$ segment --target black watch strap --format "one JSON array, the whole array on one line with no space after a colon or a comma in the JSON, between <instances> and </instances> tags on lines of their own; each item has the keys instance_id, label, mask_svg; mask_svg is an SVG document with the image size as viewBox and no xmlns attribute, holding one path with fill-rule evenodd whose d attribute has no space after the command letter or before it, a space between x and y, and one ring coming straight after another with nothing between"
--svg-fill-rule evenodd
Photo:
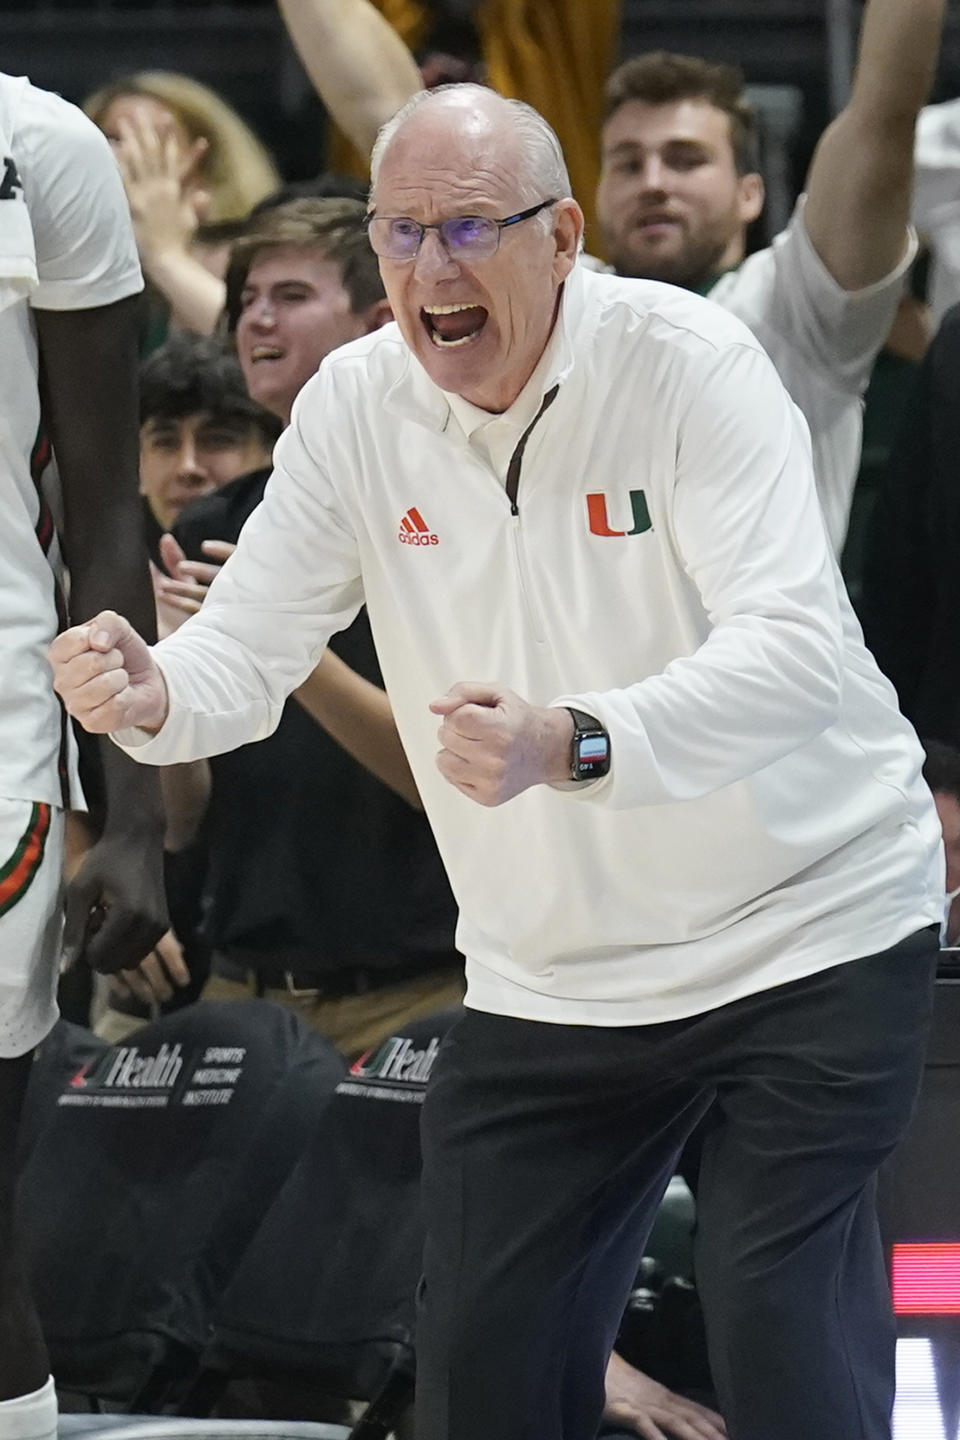
<instances>
[{"instance_id":1,"label":"black watch strap","mask_svg":"<svg viewBox=\"0 0 960 1440\"><path fill-rule=\"evenodd\" d=\"M602 777L608 773L610 766L610 741L608 732L596 718L573 707L566 706L574 722L574 733L571 748L570 777L573 781L582 782Z\"/></svg>"}]
</instances>

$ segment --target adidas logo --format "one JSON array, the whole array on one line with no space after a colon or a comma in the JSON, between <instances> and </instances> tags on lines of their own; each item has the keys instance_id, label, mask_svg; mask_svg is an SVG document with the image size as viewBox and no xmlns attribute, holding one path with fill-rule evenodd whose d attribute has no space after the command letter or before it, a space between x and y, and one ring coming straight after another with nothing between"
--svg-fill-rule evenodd
<instances>
[{"instance_id":1,"label":"adidas logo","mask_svg":"<svg viewBox=\"0 0 960 1440\"><path fill-rule=\"evenodd\" d=\"M402 518L398 535L400 543L417 546L438 545L439 537L429 529L416 507L411 507Z\"/></svg>"}]
</instances>

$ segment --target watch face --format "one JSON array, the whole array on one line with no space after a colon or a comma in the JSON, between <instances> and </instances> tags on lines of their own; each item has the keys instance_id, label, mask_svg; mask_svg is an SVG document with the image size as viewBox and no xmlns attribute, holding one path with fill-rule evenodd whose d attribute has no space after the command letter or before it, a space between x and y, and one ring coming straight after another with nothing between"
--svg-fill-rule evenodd
<instances>
[{"instance_id":1,"label":"watch face","mask_svg":"<svg viewBox=\"0 0 960 1440\"><path fill-rule=\"evenodd\" d=\"M608 751L608 744L606 736L602 735L586 736L582 737L579 742L579 753L578 758L580 763L595 764L606 760Z\"/></svg>"}]
</instances>

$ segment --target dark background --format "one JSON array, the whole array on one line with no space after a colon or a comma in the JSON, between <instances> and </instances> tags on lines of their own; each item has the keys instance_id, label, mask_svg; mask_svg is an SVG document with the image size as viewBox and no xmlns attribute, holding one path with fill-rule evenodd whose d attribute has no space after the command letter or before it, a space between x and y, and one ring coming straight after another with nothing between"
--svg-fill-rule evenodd
<instances>
[{"instance_id":1,"label":"dark background","mask_svg":"<svg viewBox=\"0 0 960 1440\"><path fill-rule=\"evenodd\" d=\"M34 82L76 101L116 75L143 67L181 70L218 88L265 139L287 179L311 177L323 166L325 117L290 47L273 0L45 0L0 0L0 67L8 73L29 75ZM798 190L814 143L831 114L830 21L848 10L855 26L861 10L860 0L637 0L624 0L621 51L623 58L644 49L668 48L739 63L751 84L795 87L801 101L800 118L789 145L789 182ZM951 12L936 99L960 95L960 7ZM472 10L471 0L434 0L437 11L462 17Z\"/></svg>"}]
</instances>

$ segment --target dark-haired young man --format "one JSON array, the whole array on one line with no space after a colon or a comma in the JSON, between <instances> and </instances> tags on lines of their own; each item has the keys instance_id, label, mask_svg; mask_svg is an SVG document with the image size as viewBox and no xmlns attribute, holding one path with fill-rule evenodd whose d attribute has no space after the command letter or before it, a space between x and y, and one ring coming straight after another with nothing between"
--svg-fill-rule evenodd
<instances>
[{"instance_id":1,"label":"dark-haired young man","mask_svg":"<svg viewBox=\"0 0 960 1440\"><path fill-rule=\"evenodd\" d=\"M754 119L743 95L740 72L686 55L652 54L629 60L609 78L597 211L610 259L621 275L662 280L696 290L739 315L760 339L811 428L819 498L833 549L838 553L844 540L860 453L862 400L876 356L890 330L916 245L909 231L916 121L935 76L945 0L870 0L865 12L857 71L849 104L822 136L812 163L806 190L790 225L771 247L745 259L748 225L761 214L764 196Z\"/></svg>"},{"instance_id":2,"label":"dark-haired young man","mask_svg":"<svg viewBox=\"0 0 960 1440\"><path fill-rule=\"evenodd\" d=\"M282 429L278 419L250 398L237 360L219 341L182 332L174 335L144 362L140 376L140 482L150 554L156 563L160 536L171 529L186 504L230 481L269 464L272 448Z\"/></svg>"}]
</instances>

